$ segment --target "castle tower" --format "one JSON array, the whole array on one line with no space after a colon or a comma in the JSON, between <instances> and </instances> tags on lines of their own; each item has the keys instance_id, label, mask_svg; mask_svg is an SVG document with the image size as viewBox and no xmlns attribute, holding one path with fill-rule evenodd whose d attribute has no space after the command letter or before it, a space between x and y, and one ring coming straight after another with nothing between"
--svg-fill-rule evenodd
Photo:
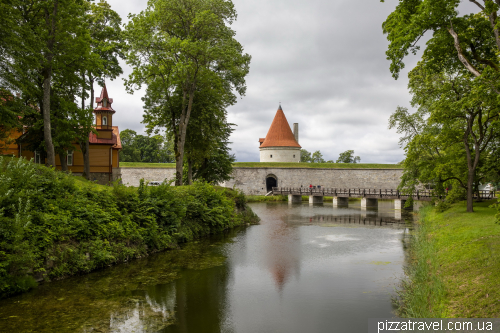
<instances>
[{"instance_id":1,"label":"castle tower","mask_svg":"<svg viewBox=\"0 0 500 333\"><path fill-rule=\"evenodd\" d=\"M97 105L94 111L96 123L96 129L98 133L98 137L101 139L112 139L112 121L113 115L116 111L112 107L113 99L108 97L106 85L103 86L100 97L96 97L96 101Z\"/></svg>"},{"instance_id":2,"label":"castle tower","mask_svg":"<svg viewBox=\"0 0 500 333\"><path fill-rule=\"evenodd\" d=\"M260 162L300 162L300 151L301 147L298 142L298 124L294 124L295 133L293 133L291 129L280 105L274 118L266 137L259 139L260 145Z\"/></svg>"}]
</instances>

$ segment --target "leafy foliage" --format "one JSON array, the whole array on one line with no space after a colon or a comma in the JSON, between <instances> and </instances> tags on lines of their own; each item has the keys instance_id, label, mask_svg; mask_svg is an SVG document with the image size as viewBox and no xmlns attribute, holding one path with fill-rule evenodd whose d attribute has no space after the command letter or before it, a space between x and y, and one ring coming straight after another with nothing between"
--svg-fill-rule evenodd
<instances>
[{"instance_id":1,"label":"leafy foliage","mask_svg":"<svg viewBox=\"0 0 500 333\"><path fill-rule=\"evenodd\" d=\"M214 101L211 106L203 109L210 115L214 115L223 108L236 103L236 93L244 95L246 89L245 78L249 70L250 56L244 53L242 45L234 38L235 32L229 27L237 17L233 3L229 0L161 0L149 1L147 9L138 15L132 15L125 31L129 47L126 61L134 68L126 83L130 92L139 88L142 84L146 84L145 109L144 122L151 128L165 128L175 139L174 147L176 162L176 185L181 185L184 165L185 146L191 117L195 117L194 106L196 94L211 95L206 101Z\"/></svg>"},{"instance_id":2,"label":"leafy foliage","mask_svg":"<svg viewBox=\"0 0 500 333\"><path fill-rule=\"evenodd\" d=\"M173 142L165 140L165 138L160 135L148 136L137 134L134 130L127 129L120 132L120 136L122 147L122 151L120 151L120 162L135 162L158 163L171 163L175 161L173 154Z\"/></svg>"},{"instance_id":3,"label":"leafy foliage","mask_svg":"<svg viewBox=\"0 0 500 333\"><path fill-rule=\"evenodd\" d=\"M198 181L192 186L175 188L166 183L153 187L147 187L143 181L138 189L116 184L111 188L97 185L87 181L79 182L72 176L20 159L0 157L0 259L0 296L6 296L27 290L35 284L35 280L60 278L73 274L89 272L96 269L174 247L179 243L221 231L256 219L246 206L245 197L240 192L216 188Z\"/></svg>"},{"instance_id":4,"label":"leafy foliage","mask_svg":"<svg viewBox=\"0 0 500 333\"><path fill-rule=\"evenodd\" d=\"M360 157L358 156L354 156L354 150L348 150L344 152L339 154L339 158L337 159L336 163L359 163L360 161Z\"/></svg>"},{"instance_id":5,"label":"leafy foliage","mask_svg":"<svg viewBox=\"0 0 500 333\"><path fill-rule=\"evenodd\" d=\"M300 154L301 157L300 162L309 163L311 162L311 153L305 149L301 149Z\"/></svg>"}]
</instances>

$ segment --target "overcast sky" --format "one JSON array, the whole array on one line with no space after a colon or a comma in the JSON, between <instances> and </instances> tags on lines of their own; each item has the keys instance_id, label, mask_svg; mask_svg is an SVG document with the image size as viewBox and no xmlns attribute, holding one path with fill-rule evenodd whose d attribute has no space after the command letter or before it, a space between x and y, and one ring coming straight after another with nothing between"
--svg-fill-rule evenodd
<instances>
[{"instance_id":1,"label":"overcast sky","mask_svg":"<svg viewBox=\"0 0 500 333\"><path fill-rule=\"evenodd\" d=\"M398 145L398 134L393 130L388 130L388 119L398 105L408 107L410 98L407 89L407 70L415 67L418 57L410 57L405 60L406 68L397 80L392 79L385 53L388 43L380 26L397 4L398 0L388 0L384 3L374 0L233 0L238 14L238 19L233 25L238 40L252 57L247 83L247 93L233 106L228 109L229 121L238 125L231 137L233 151L238 162L259 161L259 137L265 137L280 102L289 123L299 123L299 144L311 153L319 149L326 160L336 160L341 152L351 149L360 157L362 163L396 163L404 159L404 152ZM113 120L120 130L132 129L140 133L144 132L142 100L143 91L127 94L123 85L123 79L119 79L107 83L109 96L114 99L113 107L117 112ZM138 13L146 8L147 1L142 0L108 0L114 10L118 12L126 23L128 13ZM460 9L461 13L477 11L468 1ZM124 78L132 71L123 63Z\"/></svg>"}]
</instances>

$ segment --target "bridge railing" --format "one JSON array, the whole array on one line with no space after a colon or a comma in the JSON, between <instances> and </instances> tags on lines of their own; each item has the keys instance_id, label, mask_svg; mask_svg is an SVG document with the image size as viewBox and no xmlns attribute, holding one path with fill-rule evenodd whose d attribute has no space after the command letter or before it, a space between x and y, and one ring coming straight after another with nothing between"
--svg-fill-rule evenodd
<instances>
[{"instance_id":1,"label":"bridge railing","mask_svg":"<svg viewBox=\"0 0 500 333\"><path fill-rule=\"evenodd\" d=\"M272 187L273 194L280 194L285 195L289 194L296 195L308 195L342 197L355 197L382 198L393 199L397 198L404 199L408 199L411 197L416 200L429 200L436 197L444 198L442 196L438 196L434 190L418 190L410 195L401 192L397 189L363 189L359 188L355 189L341 188L326 188L322 187L318 188L298 187ZM474 193L474 199L491 199L495 198L495 191L481 190ZM449 193L446 190L444 197Z\"/></svg>"}]
</instances>

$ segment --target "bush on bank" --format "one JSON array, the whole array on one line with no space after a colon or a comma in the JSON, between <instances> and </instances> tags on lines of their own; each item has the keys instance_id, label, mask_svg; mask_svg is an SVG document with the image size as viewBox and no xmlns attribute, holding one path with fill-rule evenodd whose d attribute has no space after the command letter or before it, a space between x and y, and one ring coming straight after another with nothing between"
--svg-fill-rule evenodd
<instances>
[{"instance_id":1,"label":"bush on bank","mask_svg":"<svg viewBox=\"0 0 500 333\"><path fill-rule=\"evenodd\" d=\"M141 257L150 253L176 247L178 243L185 242L243 224L255 221L256 217L246 205L245 196L240 192L214 187L205 183L197 183L191 186L173 187L166 184L149 188L142 183L138 189L115 184L111 188L80 180L73 176L20 159L0 157L0 298L27 290L36 285L36 280L61 278L80 273L86 273L99 268Z\"/></svg>"}]
</instances>

